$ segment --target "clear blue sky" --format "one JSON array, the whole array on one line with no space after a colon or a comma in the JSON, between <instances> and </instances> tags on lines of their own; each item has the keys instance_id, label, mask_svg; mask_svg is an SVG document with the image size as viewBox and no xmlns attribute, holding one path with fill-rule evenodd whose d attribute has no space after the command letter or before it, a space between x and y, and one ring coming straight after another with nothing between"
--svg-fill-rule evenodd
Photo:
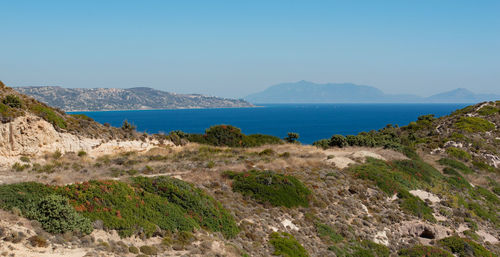
<instances>
[{"instance_id":1,"label":"clear blue sky","mask_svg":"<svg viewBox=\"0 0 500 257\"><path fill-rule=\"evenodd\" d=\"M317 82L348 82L375 86L389 93L411 93L425 96L462 86L478 93L500 93L500 1L461 0L333 1L254 0L248 1L151 1L104 1L0 0L0 79L12 86L58 85L65 87L122 87L146 86L182 93L194 92L229 97L241 97L278 83L305 80Z\"/></svg>"}]
</instances>

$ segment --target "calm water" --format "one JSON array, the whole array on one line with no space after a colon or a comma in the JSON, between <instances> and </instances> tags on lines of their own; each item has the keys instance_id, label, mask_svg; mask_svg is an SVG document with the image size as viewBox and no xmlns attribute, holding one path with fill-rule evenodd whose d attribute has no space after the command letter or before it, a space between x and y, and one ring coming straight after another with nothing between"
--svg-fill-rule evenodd
<instances>
[{"instance_id":1,"label":"calm water","mask_svg":"<svg viewBox=\"0 0 500 257\"><path fill-rule=\"evenodd\" d=\"M283 137L289 132L299 132L301 143L310 144L319 139L328 138L335 134L347 135L381 128L388 124L406 125L421 115L428 114L434 114L438 116L446 115L459 108L463 108L469 104L281 104L279 105L268 105L258 108L210 109L168 110L117 111L99 112L81 112L101 123L107 122L114 126L120 126L125 119L136 125L138 131L144 131L150 133L164 132L168 133L173 130L180 130L191 133L203 133L206 128L218 124L229 124L239 127L246 134L260 133Z\"/></svg>"}]
</instances>

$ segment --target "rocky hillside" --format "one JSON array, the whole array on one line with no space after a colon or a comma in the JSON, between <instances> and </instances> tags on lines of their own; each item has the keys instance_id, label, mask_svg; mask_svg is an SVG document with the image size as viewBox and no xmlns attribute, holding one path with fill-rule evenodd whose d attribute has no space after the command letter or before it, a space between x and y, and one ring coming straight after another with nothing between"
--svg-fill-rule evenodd
<instances>
[{"instance_id":1,"label":"rocky hillside","mask_svg":"<svg viewBox=\"0 0 500 257\"><path fill-rule=\"evenodd\" d=\"M51 107L4 85L0 81L0 167L10 165L22 156L39 156L50 153L58 152L62 153L83 151L91 153L102 154L110 152L119 148L128 148L137 150L149 147L155 140L150 136L135 132L132 125L127 123L121 128L105 126L84 115L69 115L59 109Z\"/></svg>"},{"instance_id":2,"label":"rocky hillside","mask_svg":"<svg viewBox=\"0 0 500 257\"><path fill-rule=\"evenodd\" d=\"M404 256L498 256L500 252L500 172L498 168L499 102L489 102L459 110L451 115L437 119L432 116L421 116L419 120L404 127L388 126L380 130L347 137L337 135L310 146L284 142L260 135L243 135L239 129L225 125L212 127L203 135L189 135L177 132L164 138L176 142L153 145L148 148L110 151L100 155L72 151L40 157L36 154L21 154L13 165L0 170L0 254L8 256L317 256L371 256L375 257Z\"/></svg>"},{"instance_id":3,"label":"rocky hillside","mask_svg":"<svg viewBox=\"0 0 500 257\"><path fill-rule=\"evenodd\" d=\"M46 86L42 87L17 87L16 90L24 94L31 96L40 101L49 105L68 111L97 111L120 110L164 109L214 108L252 107L254 106L243 100L229 99L205 96L197 94L178 94L166 92L145 87L141 87L125 89L109 88L64 88L53 86Z\"/></svg>"}]
</instances>

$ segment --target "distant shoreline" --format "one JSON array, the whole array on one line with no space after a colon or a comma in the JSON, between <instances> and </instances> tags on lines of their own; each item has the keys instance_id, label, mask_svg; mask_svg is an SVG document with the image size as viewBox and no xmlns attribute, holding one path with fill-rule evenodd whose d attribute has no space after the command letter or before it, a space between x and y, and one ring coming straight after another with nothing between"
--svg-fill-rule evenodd
<instances>
[{"instance_id":1,"label":"distant shoreline","mask_svg":"<svg viewBox=\"0 0 500 257\"><path fill-rule=\"evenodd\" d=\"M111 112L115 111L119 112L128 111L157 111L162 110L160 111L167 110L203 110L224 109L232 109L253 108L261 108L266 106L244 106L240 107L204 107L196 108L198 107L190 108L175 108L167 109L163 108L157 109L126 109L106 110L62 110L67 113L88 112Z\"/></svg>"}]
</instances>

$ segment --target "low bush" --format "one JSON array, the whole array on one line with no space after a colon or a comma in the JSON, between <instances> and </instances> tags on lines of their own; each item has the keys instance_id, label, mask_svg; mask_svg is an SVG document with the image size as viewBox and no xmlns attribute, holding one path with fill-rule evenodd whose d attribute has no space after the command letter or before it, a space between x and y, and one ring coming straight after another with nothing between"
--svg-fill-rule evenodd
<instances>
[{"instance_id":1,"label":"low bush","mask_svg":"<svg viewBox=\"0 0 500 257\"><path fill-rule=\"evenodd\" d=\"M158 253L158 249L154 246L153 246L144 245L139 248L141 253L148 255L157 255Z\"/></svg>"},{"instance_id":2,"label":"low bush","mask_svg":"<svg viewBox=\"0 0 500 257\"><path fill-rule=\"evenodd\" d=\"M93 119L84 114L71 114L69 115L77 119L88 121L94 121Z\"/></svg>"},{"instance_id":3,"label":"low bush","mask_svg":"<svg viewBox=\"0 0 500 257\"><path fill-rule=\"evenodd\" d=\"M495 172L495 168L485 163L486 162L479 161L473 160L475 161L472 161L473 166L481 170L482 170L490 172Z\"/></svg>"},{"instance_id":4,"label":"low bush","mask_svg":"<svg viewBox=\"0 0 500 257\"><path fill-rule=\"evenodd\" d=\"M22 106L22 102L20 98L18 96L14 95L7 95L2 101L3 104L12 108L21 108Z\"/></svg>"},{"instance_id":5,"label":"low bush","mask_svg":"<svg viewBox=\"0 0 500 257\"><path fill-rule=\"evenodd\" d=\"M341 245L333 245L327 248L328 250L333 251L337 257L342 257L390 257L390 250L386 246L379 244L373 242L368 240L363 241L352 241L347 244Z\"/></svg>"},{"instance_id":6,"label":"low bush","mask_svg":"<svg viewBox=\"0 0 500 257\"><path fill-rule=\"evenodd\" d=\"M342 148L348 146L349 144L346 138L342 135L335 135L331 137L329 144L329 146L339 147Z\"/></svg>"},{"instance_id":7,"label":"low bush","mask_svg":"<svg viewBox=\"0 0 500 257\"><path fill-rule=\"evenodd\" d=\"M55 126L55 127L65 129L67 126L65 119L58 114L52 109L48 107L44 106L40 104L35 104L30 106L30 110L38 116L42 117L44 119Z\"/></svg>"},{"instance_id":8,"label":"low bush","mask_svg":"<svg viewBox=\"0 0 500 257\"><path fill-rule=\"evenodd\" d=\"M142 189L150 193L156 194L164 198L168 201L179 206L187 213L202 227L211 231L220 231L226 237L230 238L236 236L239 230L231 214L217 201L200 189L189 183L173 178L163 176L154 178L138 177L132 178L132 185Z\"/></svg>"},{"instance_id":9,"label":"low bush","mask_svg":"<svg viewBox=\"0 0 500 257\"><path fill-rule=\"evenodd\" d=\"M243 146L248 147L256 147L264 145L268 145L281 144L284 142L279 138L274 136L269 135L257 134L250 134L252 135L244 136L243 141Z\"/></svg>"},{"instance_id":10,"label":"low bush","mask_svg":"<svg viewBox=\"0 0 500 257\"><path fill-rule=\"evenodd\" d=\"M449 156L457 158L457 159L467 161L471 159L471 155L467 152L466 151L459 148L453 147L448 147L447 149L446 147L446 152Z\"/></svg>"},{"instance_id":11,"label":"low bush","mask_svg":"<svg viewBox=\"0 0 500 257\"><path fill-rule=\"evenodd\" d=\"M432 209L424 202L421 199L410 194L409 190L419 187L428 187L434 184L434 180L442 176L440 173L429 165L419 160L409 160L397 161L390 165L384 161L372 158L367 158L366 163L352 166L348 169L358 178L369 181L375 185L390 196L397 193L399 199L399 203L402 209L412 214L430 221L436 221L432 214Z\"/></svg>"},{"instance_id":12,"label":"low bush","mask_svg":"<svg viewBox=\"0 0 500 257\"><path fill-rule=\"evenodd\" d=\"M309 255L305 249L291 234L285 232L277 233L279 232L274 232L269 235L269 243L274 247L274 251L272 254L276 256L291 257L308 257Z\"/></svg>"},{"instance_id":13,"label":"low bush","mask_svg":"<svg viewBox=\"0 0 500 257\"><path fill-rule=\"evenodd\" d=\"M483 116L488 116L498 114L500 111L500 109L490 105L486 105L484 106L478 110L478 114L479 114Z\"/></svg>"},{"instance_id":14,"label":"low bush","mask_svg":"<svg viewBox=\"0 0 500 257\"><path fill-rule=\"evenodd\" d=\"M88 234L92 231L91 221L80 214L68 203L68 199L58 195L49 195L42 198L37 202L30 204L25 214L27 218L38 221L44 230L50 233L62 233L76 231Z\"/></svg>"},{"instance_id":15,"label":"low bush","mask_svg":"<svg viewBox=\"0 0 500 257\"><path fill-rule=\"evenodd\" d=\"M495 127L495 125L487 120L484 119L479 117L459 117L458 121L454 124L457 129L465 130L464 131L472 133L479 132L484 132L493 130Z\"/></svg>"},{"instance_id":16,"label":"low bush","mask_svg":"<svg viewBox=\"0 0 500 257\"><path fill-rule=\"evenodd\" d=\"M291 143L296 143L298 141L299 137L300 137L298 133L290 132L288 132L286 137L284 139L286 142Z\"/></svg>"},{"instance_id":17,"label":"low bush","mask_svg":"<svg viewBox=\"0 0 500 257\"><path fill-rule=\"evenodd\" d=\"M451 253L442 249L436 247L430 246L417 245L407 249L400 250L398 253L399 257L455 257Z\"/></svg>"},{"instance_id":18,"label":"low bush","mask_svg":"<svg viewBox=\"0 0 500 257\"><path fill-rule=\"evenodd\" d=\"M293 176L280 174L273 171L260 171L253 170L245 172L239 173L228 171L223 174L233 180L234 180L232 184L233 191L241 193L246 196L249 196L262 203L267 202L275 206L284 206L290 208L300 206L307 207L309 204L309 196L311 192L303 183Z\"/></svg>"},{"instance_id":19,"label":"low bush","mask_svg":"<svg viewBox=\"0 0 500 257\"><path fill-rule=\"evenodd\" d=\"M450 251L454 254L460 257L473 257L471 256L480 257L491 257L496 255L486 249L482 246L476 243L471 240L465 238L461 238L457 236L451 236L438 241L438 244Z\"/></svg>"},{"instance_id":20,"label":"low bush","mask_svg":"<svg viewBox=\"0 0 500 257\"><path fill-rule=\"evenodd\" d=\"M468 174L473 173L473 170L468 167L468 166L461 162L456 160L445 158L443 158L438 161L439 164L450 167L458 170L465 174Z\"/></svg>"},{"instance_id":21,"label":"low bush","mask_svg":"<svg viewBox=\"0 0 500 257\"><path fill-rule=\"evenodd\" d=\"M341 242L344 238L335 231L334 229L327 225L322 223L316 222L315 224L316 230L320 238L330 242L337 243Z\"/></svg>"}]
</instances>

